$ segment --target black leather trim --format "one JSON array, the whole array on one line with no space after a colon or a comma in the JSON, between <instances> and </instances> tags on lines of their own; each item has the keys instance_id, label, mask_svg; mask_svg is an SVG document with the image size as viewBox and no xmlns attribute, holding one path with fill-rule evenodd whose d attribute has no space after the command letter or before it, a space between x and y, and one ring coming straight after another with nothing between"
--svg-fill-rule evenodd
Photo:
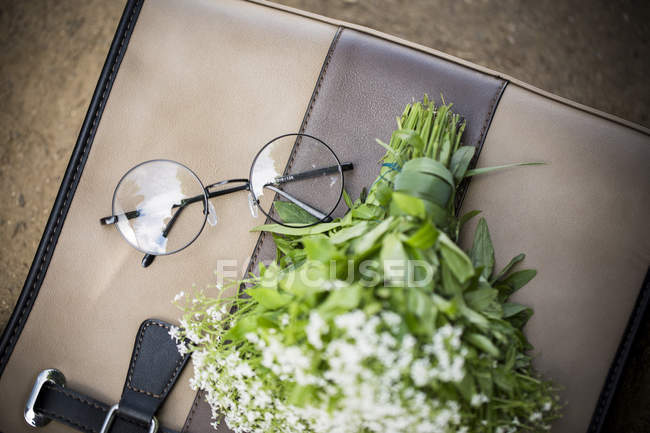
<instances>
[{"instance_id":1,"label":"black leather trim","mask_svg":"<svg viewBox=\"0 0 650 433\"><path fill-rule=\"evenodd\" d=\"M648 316L648 306L650 303L650 267L649 267L642 286L638 296L633 310L630 316L613 362L610 368L595 409L588 429L588 433L601 433L602 431L615 394L619 385L629 357L630 352L633 346L642 323L646 320L650 319Z\"/></svg>"},{"instance_id":2,"label":"black leather trim","mask_svg":"<svg viewBox=\"0 0 650 433\"><path fill-rule=\"evenodd\" d=\"M34 303L47 270L72 199L74 195L106 103L140 11L144 0L128 0L112 43L74 149L35 256L21 293L0 341L0 376L2 374Z\"/></svg>"},{"instance_id":3,"label":"black leather trim","mask_svg":"<svg viewBox=\"0 0 650 433\"><path fill-rule=\"evenodd\" d=\"M129 365L123 393L110 432L131 433L145 433L149 430L151 419L155 415L189 359L189 355L180 356L175 341L169 336L170 324L156 319L148 319L142 323L136 337L131 361ZM83 432L98 433L101 429L111 406L67 388L51 383L46 383L42 389L36 404L36 412L43 414L54 420L61 422ZM159 431L173 433L174 431L160 427Z\"/></svg>"}]
</instances>

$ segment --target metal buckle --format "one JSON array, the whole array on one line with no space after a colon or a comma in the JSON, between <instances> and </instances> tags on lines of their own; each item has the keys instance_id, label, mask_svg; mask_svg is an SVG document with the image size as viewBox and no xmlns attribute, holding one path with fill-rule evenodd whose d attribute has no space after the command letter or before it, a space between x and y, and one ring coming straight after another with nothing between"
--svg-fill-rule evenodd
<instances>
[{"instance_id":1,"label":"metal buckle","mask_svg":"<svg viewBox=\"0 0 650 433\"><path fill-rule=\"evenodd\" d=\"M113 422L116 414L119 410L119 404L114 404L109 410L99 433L108 433ZM155 433L158 431L159 425L157 418L153 416L150 423L148 433Z\"/></svg>"},{"instance_id":2,"label":"metal buckle","mask_svg":"<svg viewBox=\"0 0 650 433\"><path fill-rule=\"evenodd\" d=\"M45 383L49 382L65 388L66 382L66 378L58 369L47 369L42 371L41 371L37 377L31 392L27 401L24 413L24 419L30 426L37 427L41 427L46 425L52 420L46 416L35 411L35 406L41 391Z\"/></svg>"}]
</instances>

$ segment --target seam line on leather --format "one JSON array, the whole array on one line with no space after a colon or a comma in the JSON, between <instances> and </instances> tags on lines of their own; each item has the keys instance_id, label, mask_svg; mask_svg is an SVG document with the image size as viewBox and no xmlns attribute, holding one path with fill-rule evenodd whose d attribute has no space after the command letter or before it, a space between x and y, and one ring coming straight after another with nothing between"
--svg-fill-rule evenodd
<instances>
[{"instance_id":1,"label":"seam line on leather","mask_svg":"<svg viewBox=\"0 0 650 433\"><path fill-rule=\"evenodd\" d=\"M98 103L93 115L92 127L85 138L81 153L78 157L64 197L64 200L60 208L53 228L41 257L39 267L17 320L13 327L11 334L0 358L0 376L3 371L15 344L26 319L29 314L25 315L31 308L35 299L34 296L40 288L41 279L45 274L45 265L49 265L51 259L48 255L55 236L60 229L63 216L69 205L70 195L77 184L77 177L80 173L81 167L90 146L99 122L100 114L103 110L107 95L116 75L116 66L121 59L125 50L125 42L130 36L133 29L132 22L139 11L139 7L145 0L136 0L133 6L116 54L113 60L109 75Z\"/></svg>"},{"instance_id":2,"label":"seam line on leather","mask_svg":"<svg viewBox=\"0 0 650 433\"><path fill-rule=\"evenodd\" d=\"M55 392L63 394L67 397L85 404L100 410L107 413L107 409L96 403L89 401L91 400L84 399L78 396L64 390L58 387L53 386L46 382L46 386L51 390Z\"/></svg>"},{"instance_id":3,"label":"seam line on leather","mask_svg":"<svg viewBox=\"0 0 650 433\"><path fill-rule=\"evenodd\" d=\"M40 410L41 413L45 415L49 418L58 420L73 427L73 428L77 428L85 432L92 433L97 433L97 431L90 427L79 423L71 419L61 415L56 414L52 412L45 410Z\"/></svg>"},{"instance_id":4,"label":"seam line on leather","mask_svg":"<svg viewBox=\"0 0 650 433\"><path fill-rule=\"evenodd\" d=\"M489 108L484 120L479 137L475 145L476 152L470 164L470 168L474 167L478 164L478 160L484 144L486 137L491 125L492 120L505 89L509 82L504 79L498 87L492 99L491 99ZM460 211L466 194L469 188L471 182L471 178L467 178L462 181L456 196L455 211L456 215L458 215Z\"/></svg>"}]
</instances>

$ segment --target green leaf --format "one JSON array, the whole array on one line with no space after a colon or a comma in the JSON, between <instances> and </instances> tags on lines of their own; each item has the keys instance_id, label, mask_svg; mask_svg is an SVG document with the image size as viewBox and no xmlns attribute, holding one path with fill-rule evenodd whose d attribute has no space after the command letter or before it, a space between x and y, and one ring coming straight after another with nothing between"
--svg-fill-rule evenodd
<instances>
[{"instance_id":1,"label":"green leaf","mask_svg":"<svg viewBox=\"0 0 650 433\"><path fill-rule=\"evenodd\" d=\"M428 174L436 176L446 181L450 186L454 186L454 179L452 174L442 163L430 158L422 157L410 160L404 164L402 171L414 171Z\"/></svg>"},{"instance_id":2,"label":"green leaf","mask_svg":"<svg viewBox=\"0 0 650 433\"><path fill-rule=\"evenodd\" d=\"M375 205L369 204L364 204L350 210L354 218L368 220L377 220L383 217L385 211L380 207Z\"/></svg>"},{"instance_id":3,"label":"green leaf","mask_svg":"<svg viewBox=\"0 0 650 433\"><path fill-rule=\"evenodd\" d=\"M354 205L352 200L349 195L345 189L343 189L343 197L348 209L352 209Z\"/></svg>"},{"instance_id":4,"label":"green leaf","mask_svg":"<svg viewBox=\"0 0 650 433\"><path fill-rule=\"evenodd\" d=\"M473 218L481 213L483 211L478 210L474 210L464 214L459 220L459 227L461 228L469 221Z\"/></svg>"},{"instance_id":5,"label":"green leaf","mask_svg":"<svg viewBox=\"0 0 650 433\"><path fill-rule=\"evenodd\" d=\"M436 176L416 171L403 170L395 177L395 190L403 193L430 201L446 209L452 192L452 187L447 182Z\"/></svg>"},{"instance_id":6,"label":"green leaf","mask_svg":"<svg viewBox=\"0 0 650 433\"><path fill-rule=\"evenodd\" d=\"M446 295L451 296L462 294L463 290L463 286L459 282L451 270L450 266L444 261L442 261L441 266L441 282L442 284L440 288L442 293Z\"/></svg>"},{"instance_id":7,"label":"green leaf","mask_svg":"<svg viewBox=\"0 0 650 433\"><path fill-rule=\"evenodd\" d=\"M248 314L250 315L243 316L239 318L232 328L229 329L224 335L224 340L228 340L237 341L243 339L245 335L258 329L258 325L257 321L259 316L252 314Z\"/></svg>"},{"instance_id":8,"label":"green leaf","mask_svg":"<svg viewBox=\"0 0 650 433\"><path fill-rule=\"evenodd\" d=\"M506 320L510 322L512 326L518 329L522 329L533 315L533 309L525 307L513 314L511 313L509 317ZM506 304L505 303L504 310Z\"/></svg>"},{"instance_id":9,"label":"green leaf","mask_svg":"<svg viewBox=\"0 0 650 433\"><path fill-rule=\"evenodd\" d=\"M481 391L481 392L489 397L491 397L493 393L493 383L492 376L490 371L480 370L475 370L474 375Z\"/></svg>"},{"instance_id":10,"label":"green leaf","mask_svg":"<svg viewBox=\"0 0 650 433\"><path fill-rule=\"evenodd\" d=\"M461 181L464 178L468 168L475 153L475 148L472 146L460 146L452 156L450 166L450 170L457 183Z\"/></svg>"},{"instance_id":11,"label":"green leaf","mask_svg":"<svg viewBox=\"0 0 650 433\"><path fill-rule=\"evenodd\" d=\"M330 223L320 223L313 226L305 227L288 227L278 224L268 224L255 227L250 230L253 232L262 231L287 235L298 236L302 236L322 233L327 232L333 229L341 226L341 222L332 222Z\"/></svg>"},{"instance_id":12,"label":"green leaf","mask_svg":"<svg viewBox=\"0 0 650 433\"><path fill-rule=\"evenodd\" d=\"M525 259L525 254L521 253L513 258L494 278L490 280L491 284L502 279L514 266Z\"/></svg>"},{"instance_id":13,"label":"green leaf","mask_svg":"<svg viewBox=\"0 0 650 433\"><path fill-rule=\"evenodd\" d=\"M423 219L426 215L426 211L425 206L421 199L403 193L397 192L392 193L392 199L391 206L394 205L401 213Z\"/></svg>"},{"instance_id":14,"label":"green leaf","mask_svg":"<svg viewBox=\"0 0 650 433\"><path fill-rule=\"evenodd\" d=\"M357 308L360 302L363 291L361 286L357 284L337 289L331 292L323 303L317 308L322 315L328 318L328 314L338 310L343 310L348 311Z\"/></svg>"},{"instance_id":15,"label":"green leaf","mask_svg":"<svg viewBox=\"0 0 650 433\"><path fill-rule=\"evenodd\" d=\"M487 309L492 303L496 301L498 293L498 290L491 288L493 287L483 286L476 290L465 292L464 297L465 300L470 307L477 311L482 311Z\"/></svg>"},{"instance_id":16,"label":"green leaf","mask_svg":"<svg viewBox=\"0 0 650 433\"><path fill-rule=\"evenodd\" d=\"M452 151L452 143L450 138L447 133L443 138L441 143L440 154L438 160L445 164L448 164L450 155ZM453 186L453 181L452 184Z\"/></svg>"},{"instance_id":17,"label":"green leaf","mask_svg":"<svg viewBox=\"0 0 650 433\"><path fill-rule=\"evenodd\" d=\"M472 398L476 393L476 387L474 377L470 374L465 374L462 381L458 383L456 383L456 387L465 400L469 403L471 402Z\"/></svg>"},{"instance_id":18,"label":"green leaf","mask_svg":"<svg viewBox=\"0 0 650 433\"><path fill-rule=\"evenodd\" d=\"M474 275L474 268L468 256L450 239L443 233L440 233L439 240L440 251L445 261L461 284L465 283L470 278Z\"/></svg>"},{"instance_id":19,"label":"green leaf","mask_svg":"<svg viewBox=\"0 0 650 433\"><path fill-rule=\"evenodd\" d=\"M435 294L432 296L432 300L437 309L442 312L449 317L452 318L456 317L458 310L458 305L457 301L453 299L450 302L441 296Z\"/></svg>"},{"instance_id":20,"label":"green leaf","mask_svg":"<svg viewBox=\"0 0 650 433\"><path fill-rule=\"evenodd\" d=\"M399 129L394 132L394 136L402 140L413 147L415 149L421 152L424 147L424 143L422 139L418 133L413 130Z\"/></svg>"},{"instance_id":21,"label":"green leaf","mask_svg":"<svg viewBox=\"0 0 650 433\"><path fill-rule=\"evenodd\" d=\"M376 138L375 141L381 146L385 149L387 150L387 152L393 156L398 164L401 165L402 161L402 157L400 153L395 150L394 148L380 140L380 139Z\"/></svg>"},{"instance_id":22,"label":"green leaf","mask_svg":"<svg viewBox=\"0 0 650 433\"><path fill-rule=\"evenodd\" d=\"M277 291L267 288L260 287L256 288L252 288L245 291L249 295L265 308L271 310L276 309L288 304L293 297L287 294L282 294Z\"/></svg>"},{"instance_id":23,"label":"green leaf","mask_svg":"<svg viewBox=\"0 0 650 433\"><path fill-rule=\"evenodd\" d=\"M306 386L295 384L291 390L288 396L288 400L290 404L299 407L304 407L310 404L310 403L315 397L317 389L314 385L306 385Z\"/></svg>"},{"instance_id":24,"label":"green leaf","mask_svg":"<svg viewBox=\"0 0 650 433\"><path fill-rule=\"evenodd\" d=\"M482 276L487 279L489 278L493 271L495 260L494 255L494 251L487 224L484 218L481 218L476 228L474 240L470 255L474 268L483 267Z\"/></svg>"},{"instance_id":25,"label":"green leaf","mask_svg":"<svg viewBox=\"0 0 650 433\"><path fill-rule=\"evenodd\" d=\"M390 233L385 236L381 246L380 259L383 265L384 271L384 278L393 284L401 287L406 285L409 280L408 256L398 236L394 233Z\"/></svg>"},{"instance_id":26,"label":"green leaf","mask_svg":"<svg viewBox=\"0 0 650 433\"><path fill-rule=\"evenodd\" d=\"M304 238L302 240L308 259L318 261L324 263L328 263L332 260L336 260L343 257L334 244L327 238L320 236L312 236L314 237Z\"/></svg>"},{"instance_id":27,"label":"green leaf","mask_svg":"<svg viewBox=\"0 0 650 433\"><path fill-rule=\"evenodd\" d=\"M392 196L393 190L385 181L381 183L377 184L374 190L374 196L378 204L385 207L389 205Z\"/></svg>"},{"instance_id":28,"label":"green leaf","mask_svg":"<svg viewBox=\"0 0 650 433\"><path fill-rule=\"evenodd\" d=\"M411 332L418 335L432 335L435 329L435 323L437 315L437 309L432 300L429 294L417 288L408 288L406 294L407 324Z\"/></svg>"},{"instance_id":29,"label":"green leaf","mask_svg":"<svg viewBox=\"0 0 650 433\"><path fill-rule=\"evenodd\" d=\"M512 393L517 385L516 380L512 373L508 372L500 368L493 371L493 378L495 385L508 393Z\"/></svg>"},{"instance_id":30,"label":"green leaf","mask_svg":"<svg viewBox=\"0 0 650 433\"><path fill-rule=\"evenodd\" d=\"M280 287L289 293L302 297L312 294L326 291L327 289L324 285L325 281L330 280L329 270L329 266L319 262L313 261L306 261L300 267L285 273L280 281Z\"/></svg>"},{"instance_id":31,"label":"green leaf","mask_svg":"<svg viewBox=\"0 0 650 433\"><path fill-rule=\"evenodd\" d=\"M453 217L448 210L432 202L424 201L427 216L429 216L436 226L444 231L452 223Z\"/></svg>"},{"instance_id":32,"label":"green leaf","mask_svg":"<svg viewBox=\"0 0 650 433\"><path fill-rule=\"evenodd\" d=\"M406 244L414 248L417 248L422 250L426 250L434 246L437 240L439 233L435 226L428 221L426 221L418 230L405 241Z\"/></svg>"},{"instance_id":33,"label":"green leaf","mask_svg":"<svg viewBox=\"0 0 650 433\"><path fill-rule=\"evenodd\" d=\"M375 247L377 242L390 227L393 221L393 217L389 217L361 237L357 238L353 244L352 248L355 254L360 256L365 254Z\"/></svg>"},{"instance_id":34,"label":"green leaf","mask_svg":"<svg viewBox=\"0 0 650 433\"><path fill-rule=\"evenodd\" d=\"M487 330L489 327L489 322L485 316L469 307L459 302L459 310L460 314L464 316L469 322L475 325L484 330Z\"/></svg>"},{"instance_id":35,"label":"green leaf","mask_svg":"<svg viewBox=\"0 0 650 433\"><path fill-rule=\"evenodd\" d=\"M504 165L489 167L478 168L466 171L465 177L469 177L482 174L504 169L521 166L531 166L544 165L547 163L541 162L532 162L528 163L516 163Z\"/></svg>"},{"instance_id":36,"label":"green leaf","mask_svg":"<svg viewBox=\"0 0 650 433\"><path fill-rule=\"evenodd\" d=\"M505 359L504 368L507 372L508 371L512 370L515 364L516 358L517 353L518 353L516 345L510 345L507 350Z\"/></svg>"},{"instance_id":37,"label":"green leaf","mask_svg":"<svg viewBox=\"0 0 650 433\"><path fill-rule=\"evenodd\" d=\"M499 350L490 340L490 339L481 334L474 333L470 333L465 335L466 341L482 351L498 359L501 355Z\"/></svg>"},{"instance_id":38,"label":"green leaf","mask_svg":"<svg viewBox=\"0 0 650 433\"><path fill-rule=\"evenodd\" d=\"M504 318L508 318L514 316L527 309L529 307L525 307L527 306L516 303L507 303L503 304L503 316Z\"/></svg>"},{"instance_id":39,"label":"green leaf","mask_svg":"<svg viewBox=\"0 0 650 433\"><path fill-rule=\"evenodd\" d=\"M348 227L342 229L330 237L331 242L336 245L342 244L350 240L358 237L364 234L370 228L370 224L366 221L356 221L355 224Z\"/></svg>"},{"instance_id":40,"label":"green leaf","mask_svg":"<svg viewBox=\"0 0 650 433\"><path fill-rule=\"evenodd\" d=\"M522 270L511 274L500 283L497 287L498 290L499 288L501 300L505 300L518 290L527 284L531 280L535 277L537 271L528 269L529 270Z\"/></svg>"},{"instance_id":41,"label":"green leaf","mask_svg":"<svg viewBox=\"0 0 650 433\"><path fill-rule=\"evenodd\" d=\"M309 224L313 224L319 220L295 204L291 202L276 200L273 204L275 210L282 221L288 224L298 224L302 225Z\"/></svg>"}]
</instances>

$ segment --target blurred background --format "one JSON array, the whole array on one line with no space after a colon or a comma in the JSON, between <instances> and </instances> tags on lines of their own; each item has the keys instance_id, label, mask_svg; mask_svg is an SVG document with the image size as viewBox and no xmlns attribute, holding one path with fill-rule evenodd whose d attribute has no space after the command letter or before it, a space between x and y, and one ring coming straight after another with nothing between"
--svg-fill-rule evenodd
<instances>
[{"instance_id":1,"label":"blurred background","mask_svg":"<svg viewBox=\"0 0 650 433\"><path fill-rule=\"evenodd\" d=\"M650 127L650 1L600 0L565 1L473 0L436 1L432 0L278 0L283 4L366 26L419 43L504 73L556 94ZM0 330L4 328L21 290L54 200L124 4L123 0L0 0L0 204ZM643 337L631 355L630 365L607 425L606 432L650 432L650 325L646 320L640 332Z\"/></svg>"}]
</instances>

